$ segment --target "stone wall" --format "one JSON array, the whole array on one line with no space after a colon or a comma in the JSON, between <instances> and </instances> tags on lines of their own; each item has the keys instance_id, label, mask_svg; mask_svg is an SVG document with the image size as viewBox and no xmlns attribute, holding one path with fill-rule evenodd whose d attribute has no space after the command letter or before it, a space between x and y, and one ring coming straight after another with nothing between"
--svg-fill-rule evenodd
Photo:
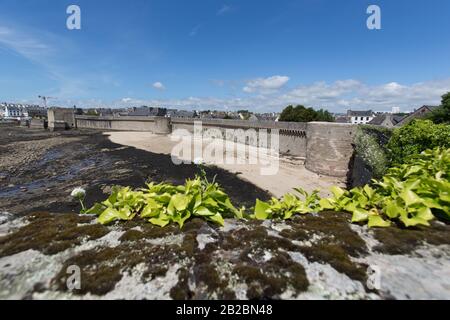
<instances>
[{"instance_id":1,"label":"stone wall","mask_svg":"<svg viewBox=\"0 0 450 320\"><path fill-rule=\"evenodd\" d=\"M270 134L273 130L278 130L279 136L279 150L281 154L291 155L306 158L306 137L307 123L301 123L280 122L266 121L261 121L257 122L241 120L224 120L220 119L214 120L210 119L206 120L192 119L172 119L172 130L186 130L192 133L194 132L194 122L201 122L203 130L206 130L212 128L217 128L222 131L222 135L228 140L233 140L239 143L239 140L227 134L227 130L244 130L243 134L247 133L247 137L240 141L245 141L246 144L250 144L251 136L254 132L258 133L263 130ZM269 138L268 143L268 147L271 147Z\"/></svg>"},{"instance_id":2,"label":"stone wall","mask_svg":"<svg viewBox=\"0 0 450 320\"><path fill-rule=\"evenodd\" d=\"M229 135L227 130L241 130L243 137L239 136L240 142L244 141L249 144L253 144L251 136L255 133L263 131L270 133L277 129L279 133L279 153L307 159L305 163L307 169L316 173L329 176L344 177L348 175L350 165L352 161L354 152L353 142L356 126L349 124L325 123L320 122L304 123L272 122L258 122L235 120L225 120L173 119L158 117L109 117L75 116L75 127L104 130L135 131L147 131L159 134L168 134L177 130L184 130L194 133L194 125L196 121L201 122L202 130L215 128L225 140L236 139Z\"/></svg>"},{"instance_id":3,"label":"stone wall","mask_svg":"<svg viewBox=\"0 0 450 320\"><path fill-rule=\"evenodd\" d=\"M84 128L105 130L130 131L135 131L152 132L158 134L168 134L171 132L170 119L162 117L135 117L131 116L115 117L80 116L76 116L76 120L77 128Z\"/></svg>"}]
</instances>

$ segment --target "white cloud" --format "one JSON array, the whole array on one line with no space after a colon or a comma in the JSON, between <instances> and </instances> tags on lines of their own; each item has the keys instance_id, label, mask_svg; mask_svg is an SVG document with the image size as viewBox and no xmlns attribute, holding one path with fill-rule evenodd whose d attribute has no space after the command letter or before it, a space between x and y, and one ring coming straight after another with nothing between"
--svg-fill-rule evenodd
<instances>
[{"instance_id":1,"label":"white cloud","mask_svg":"<svg viewBox=\"0 0 450 320\"><path fill-rule=\"evenodd\" d=\"M156 82L153 84L153 88L157 89L158 90L162 91L166 89L164 85L160 82Z\"/></svg>"},{"instance_id":2,"label":"white cloud","mask_svg":"<svg viewBox=\"0 0 450 320\"><path fill-rule=\"evenodd\" d=\"M189 34L190 37L193 37L197 35L201 27L201 25L197 25L195 26L191 29L191 30Z\"/></svg>"},{"instance_id":3,"label":"white cloud","mask_svg":"<svg viewBox=\"0 0 450 320\"><path fill-rule=\"evenodd\" d=\"M35 62L39 62L44 57L48 55L52 51L52 47L48 45L40 40L30 35L25 34L12 29L7 27L0 26L0 46L4 46L14 51L18 54L26 58Z\"/></svg>"},{"instance_id":4,"label":"white cloud","mask_svg":"<svg viewBox=\"0 0 450 320\"><path fill-rule=\"evenodd\" d=\"M263 93L261 94L271 93L278 90L284 86L290 79L289 77L276 75L268 78L259 78L248 81L246 85L243 89L244 92L249 93Z\"/></svg>"},{"instance_id":5,"label":"white cloud","mask_svg":"<svg viewBox=\"0 0 450 320\"><path fill-rule=\"evenodd\" d=\"M224 15L230 12L231 10L232 12L232 7L228 5L224 4L217 12L217 15Z\"/></svg>"},{"instance_id":6,"label":"white cloud","mask_svg":"<svg viewBox=\"0 0 450 320\"><path fill-rule=\"evenodd\" d=\"M393 107L400 107L402 111L411 111L425 104L434 105L439 105L443 94L450 91L450 79L445 79L411 84L407 85L394 82L376 85L369 85L356 80L339 80L331 83L323 82L318 82L294 88L285 93L277 93L253 95L244 97L221 98L213 97L188 97L184 99L150 100L152 101L137 100L129 101L132 104L158 105L172 108L191 109L202 109L235 110L243 108L259 112L272 111L280 111L289 104L302 104L309 107L320 108L325 108L333 112L344 112L348 109L358 110L371 109L377 111L389 111ZM274 84L269 88L275 88Z\"/></svg>"},{"instance_id":7,"label":"white cloud","mask_svg":"<svg viewBox=\"0 0 450 320\"><path fill-rule=\"evenodd\" d=\"M400 107L404 111L410 111L425 104L438 105L442 95L450 90L450 78L425 82L414 83L408 85L395 82L390 82L378 85L370 85L354 80L340 80L332 83L320 82L314 83L310 85L300 86L279 97L280 101L292 103L299 103L310 106L317 107L324 107L336 112L342 112L347 108L351 108L355 110L370 109L378 111L387 111L394 107Z\"/></svg>"}]
</instances>

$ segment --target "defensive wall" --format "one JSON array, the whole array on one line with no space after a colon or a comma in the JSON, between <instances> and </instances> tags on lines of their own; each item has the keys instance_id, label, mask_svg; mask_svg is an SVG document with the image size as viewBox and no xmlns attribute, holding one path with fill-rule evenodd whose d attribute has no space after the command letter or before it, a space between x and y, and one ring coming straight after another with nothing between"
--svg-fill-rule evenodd
<instances>
[{"instance_id":1,"label":"defensive wall","mask_svg":"<svg viewBox=\"0 0 450 320\"><path fill-rule=\"evenodd\" d=\"M65 127L118 131L144 131L159 134L168 134L180 130L191 133L201 124L202 130L215 129L216 134L226 139L236 139L236 135L231 136L227 133L232 131L239 132L237 142L244 142L248 144L253 144L252 137L263 131L269 134L275 130L279 133L279 153L305 159L305 165L307 169L316 173L331 176L344 177L348 175L354 152L353 142L356 126L348 124L320 122L300 123L260 121L256 122L240 120L204 119L189 119L157 117L134 117L130 116L114 117L81 116L68 113L67 110L60 113L60 109L49 110L48 126L52 131L62 127L60 123L66 119L67 121ZM209 133L215 130L208 130Z\"/></svg>"}]
</instances>

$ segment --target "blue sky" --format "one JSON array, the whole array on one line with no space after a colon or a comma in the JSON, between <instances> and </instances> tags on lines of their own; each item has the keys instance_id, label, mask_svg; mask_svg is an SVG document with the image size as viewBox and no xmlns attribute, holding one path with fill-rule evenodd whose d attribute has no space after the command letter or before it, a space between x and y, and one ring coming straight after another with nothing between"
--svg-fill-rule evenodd
<instances>
[{"instance_id":1,"label":"blue sky","mask_svg":"<svg viewBox=\"0 0 450 320\"><path fill-rule=\"evenodd\" d=\"M38 102L36 97L41 94L55 97L51 104L69 106L74 104L85 107L147 105L159 105L184 109L250 109L256 111L279 111L288 104L295 103L342 112L349 108L383 110L398 106L405 112L421 105L439 103L441 95L450 89L450 0L370 0L295 0L241 0L227 1L205 0L70 0L1 0L0 8L0 100L15 102ZM76 3L81 9L82 30L67 30L66 25L66 7ZM366 27L367 7L372 4L380 5L382 30L370 30Z\"/></svg>"}]
</instances>

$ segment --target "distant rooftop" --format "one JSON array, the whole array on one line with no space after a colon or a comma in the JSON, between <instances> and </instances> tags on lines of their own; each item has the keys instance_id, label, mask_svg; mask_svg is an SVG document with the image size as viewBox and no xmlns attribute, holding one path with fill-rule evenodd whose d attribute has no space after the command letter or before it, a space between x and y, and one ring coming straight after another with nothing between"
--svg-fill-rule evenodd
<instances>
[{"instance_id":1,"label":"distant rooftop","mask_svg":"<svg viewBox=\"0 0 450 320\"><path fill-rule=\"evenodd\" d=\"M352 116L363 117L370 117L374 115L374 112L372 110L364 111L358 111L348 110L347 112L347 116L352 117Z\"/></svg>"}]
</instances>

